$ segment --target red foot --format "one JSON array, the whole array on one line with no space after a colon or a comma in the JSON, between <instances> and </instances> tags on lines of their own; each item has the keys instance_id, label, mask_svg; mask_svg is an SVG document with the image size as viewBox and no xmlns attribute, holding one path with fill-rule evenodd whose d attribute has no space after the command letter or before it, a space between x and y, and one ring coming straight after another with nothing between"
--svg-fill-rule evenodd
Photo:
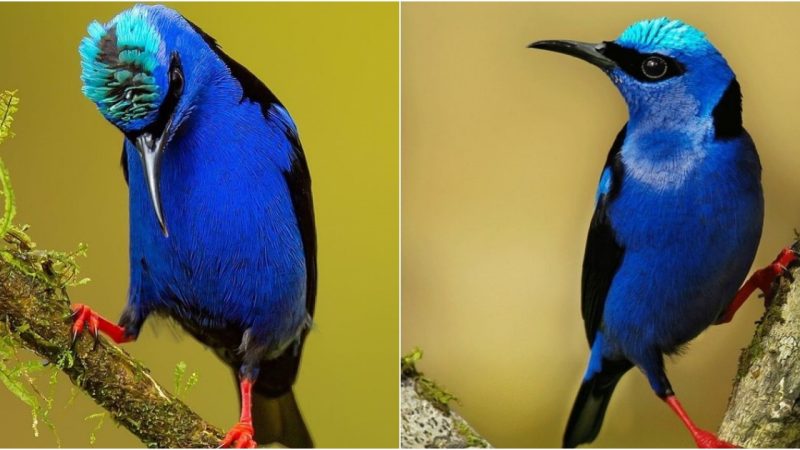
<instances>
[{"instance_id":1,"label":"red foot","mask_svg":"<svg viewBox=\"0 0 800 450\"><path fill-rule=\"evenodd\" d=\"M692 430L692 434L698 448L739 448L729 443L718 439L714 434L700 429L696 429Z\"/></svg>"},{"instance_id":2,"label":"red foot","mask_svg":"<svg viewBox=\"0 0 800 450\"><path fill-rule=\"evenodd\" d=\"M227 448L231 447L236 448L255 448L257 444L253 438L254 430L251 423L241 422L237 424L229 431L221 442L219 448Z\"/></svg>"},{"instance_id":3,"label":"red foot","mask_svg":"<svg viewBox=\"0 0 800 450\"><path fill-rule=\"evenodd\" d=\"M663 399L678 416L692 435L696 443L699 448L736 448L736 447L724 441L720 440L713 434L698 428L690 418L676 397L672 394Z\"/></svg>"},{"instance_id":4,"label":"red foot","mask_svg":"<svg viewBox=\"0 0 800 450\"><path fill-rule=\"evenodd\" d=\"M773 296L772 287L775 280L782 275L786 274L792 276L787 268L798 261L798 256L796 252L788 248L784 248L775 260L770 265L755 272L745 283L740 289L723 315L717 320L716 324L722 324L730 322L733 318L736 312L753 292L758 288L764 293L766 306L769 306Z\"/></svg>"},{"instance_id":5,"label":"red foot","mask_svg":"<svg viewBox=\"0 0 800 450\"><path fill-rule=\"evenodd\" d=\"M98 331L101 331L116 343L119 344L132 341L134 337L127 335L124 328L109 321L96 313L87 306L82 304L74 304L72 307L73 313L72 342L74 343L79 335L83 332L85 326L88 326L90 332L94 338L96 344L98 337Z\"/></svg>"},{"instance_id":6,"label":"red foot","mask_svg":"<svg viewBox=\"0 0 800 450\"><path fill-rule=\"evenodd\" d=\"M788 274L788 267L794 262L798 260L797 254L790 249L784 248L775 260L768 266L754 273L751 278L755 278L757 287L764 292L767 303L771 300L773 295L772 289L772 285L776 278L784 274Z\"/></svg>"},{"instance_id":7,"label":"red foot","mask_svg":"<svg viewBox=\"0 0 800 450\"><path fill-rule=\"evenodd\" d=\"M253 381L243 377L240 381L241 399L242 397L240 420L226 435L220 444L220 448L229 447L233 444L234 448L255 448L257 444L253 438L254 431L252 423L251 408L252 410L252 393Z\"/></svg>"}]
</instances>

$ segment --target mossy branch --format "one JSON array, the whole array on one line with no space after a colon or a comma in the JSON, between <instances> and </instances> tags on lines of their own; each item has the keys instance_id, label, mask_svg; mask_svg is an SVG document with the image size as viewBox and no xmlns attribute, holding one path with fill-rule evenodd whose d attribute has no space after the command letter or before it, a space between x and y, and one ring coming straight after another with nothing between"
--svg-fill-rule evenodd
<instances>
[{"instance_id":1,"label":"mossy branch","mask_svg":"<svg viewBox=\"0 0 800 450\"><path fill-rule=\"evenodd\" d=\"M0 329L0 336L13 335L21 344L59 367L71 381L111 414L109 415L149 446L164 447L216 447L224 433L204 420L152 378L148 369L121 349L101 337L95 347L92 336L87 332L79 338L74 348L70 350L71 334L70 302L67 295L66 284L74 282L76 272L65 260L52 257L52 252L37 251L23 232L14 228L5 238L7 246L2 252L3 259L0 263L0 322L4 324Z\"/></svg>"},{"instance_id":2,"label":"mossy branch","mask_svg":"<svg viewBox=\"0 0 800 450\"><path fill-rule=\"evenodd\" d=\"M742 351L738 370L727 410L719 431L721 438L738 446L750 448L800 448L800 269L796 268L791 271L791 276L781 278L776 294L757 327L751 344ZM795 242L792 249L800 251L800 242Z\"/></svg>"},{"instance_id":3,"label":"mossy branch","mask_svg":"<svg viewBox=\"0 0 800 450\"><path fill-rule=\"evenodd\" d=\"M450 409L450 403L457 400L455 396L444 389L418 371L415 364L422 358L422 350L416 349L401 359L401 448L464 448L468 447L487 448L492 446L482 437L459 415Z\"/></svg>"},{"instance_id":4,"label":"mossy branch","mask_svg":"<svg viewBox=\"0 0 800 450\"><path fill-rule=\"evenodd\" d=\"M151 447L217 447L224 435L222 431L206 422L176 397L158 384L150 375L148 369L102 337L96 343L89 333L84 333L71 349L71 310L66 288L86 283L88 279L79 279L75 257L85 254L84 244L72 253L38 250L25 231L12 225L15 212L14 197L8 172L0 159L0 186L4 199L3 216L0 220L0 340L0 382L32 410L34 432L38 433L37 424L40 420L50 427L54 427L48 416L53 398L44 395L35 388L30 374L43 369L40 361L17 361L13 366L6 363L14 361L17 348L21 346L31 350L65 373L71 381L110 413L114 419ZM0 144L6 137L13 137L10 127L19 102L13 90L0 93ZM184 365L176 368L176 389L185 391L198 380L195 373L183 385L183 375L186 369ZM90 439L105 420L105 413L91 415L86 419L99 419ZM57 372L53 371L50 384L54 385ZM48 405L42 408L40 400Z\"/></svg>"}]
</instances>

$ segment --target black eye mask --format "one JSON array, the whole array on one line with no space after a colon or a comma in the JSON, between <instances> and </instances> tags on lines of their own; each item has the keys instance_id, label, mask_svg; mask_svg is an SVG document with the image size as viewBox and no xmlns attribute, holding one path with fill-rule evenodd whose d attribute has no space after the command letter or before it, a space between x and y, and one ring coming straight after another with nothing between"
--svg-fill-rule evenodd
<instances>
[{"instance_id":1,"label":"black eye mask","mask_svg":"<svg viewBox=\"0 0 800 450\"><path fill-rule=\"evenodd\" d=\"M642 82L651 83L658 82L681 75L686 71L684 66L676 60L667 56L653 53L641 53L635 50L621 46L613 42L604 42L605 46L602 51L603 55L612 60L625 72L637 80Z\"/></svg>"}]
</instances>

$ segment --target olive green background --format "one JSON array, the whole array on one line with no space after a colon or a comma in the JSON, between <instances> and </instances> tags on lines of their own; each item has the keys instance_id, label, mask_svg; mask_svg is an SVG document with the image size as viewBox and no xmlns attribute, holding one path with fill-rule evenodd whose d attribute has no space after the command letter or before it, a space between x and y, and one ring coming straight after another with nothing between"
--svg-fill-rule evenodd
<instances>
[{"instance_id":1,"label":"olive green background","mask_svg":"<svg viewBox=\"0 0 800 450\"><path fill-rule=\"evenodd\" d=\"M281 4L183 3L171 5L218 40L228 53L264 80L286 105L298 125L312 174L319 240L319 290L315 326L307 343L296 389L298 400L317 445L331 447L392 447L397 445L398 415L397 371L398 345L398 4ZM21 100L13 129L17 136L0 146L1 155L10 169L19 211L17 222L31 224L30 234L41 248L72 250L81 242L89 243L89 256L81 262L83 273L94 280L87 286L70 290L73 301L86 303L115 321L125 304L128 279L127 191L119 166L122 137L80 93L78 44L93 18L105 22L131 4L116 3L50 4L0 4L4 41L0 58L0 89L18 89ZM238 401L232 374L213 354L163 320L144 327L138 342L125 345L126 350L152 368L154 377L171 389L174 366L181 360L200 374L200 382L186 396L187 403L214 424L227 429L238 420ZM87 446L94 423L83 418L102 410L80 393L69 407L69 381L61 376L53 415L64 446ZM32 436L30 409L0 387L0 429L5 447L55 446L55 439L44 426L38 440ZM142 443L108 419L97 435L97 447L137 447Z\"/></svg>"},{"instance_id":2,"label":"olive green background","mask_svg":"<svg viewBox=\"0 0 800 450\"><path fill-rule=\"evenodd\" d=\"M597 182L611 143L627 117L624 101L602 71L576 58L525 48L539 39L612 40L636 20L666 15L686 21L705 31L736 71L744 93L744 120L762 156L766 211L764 233L755 266L767 265L793 237L793 228L800 226L800 145L798 141L800 86L797 81L800 5L785 3L621 3L404 4L402 10L402 282L403 352L418 344L426 353L419 367L462 399L457 408L495 446L560 446L563 428L588 360L579 301L581 263ZM711 328L689 346L685 355L667 363L672 384L685 407L699 425L715 431L725 409L740 350L749 341L763 306L755 295L730 325ZM631 371L619 384L595 447L694 446L691 438L671 411L651 392L642 373ZM708 255L708 264L715 264L715 255Z\"/></svg>"}]
</instances>

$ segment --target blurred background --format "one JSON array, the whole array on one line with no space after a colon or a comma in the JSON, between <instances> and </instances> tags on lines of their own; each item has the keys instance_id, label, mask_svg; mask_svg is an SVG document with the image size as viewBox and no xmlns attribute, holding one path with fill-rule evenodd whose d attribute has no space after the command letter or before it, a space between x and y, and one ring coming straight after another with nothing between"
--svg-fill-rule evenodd
<instances>
[{"instance_id":1,"label":"blurred background","mask_svg":"<svg viewBox=\"0 0 800 450\"><path fill-rule=\"evenodd\" d=\"M312 174L318 231L320 280L314 331L309 336L296 389L299 403L317 445L325 447L393 447L397 445L398 251L398 4L280 4L182 3L174 7L219 41L227 53L250 69L277 94L297 122ZM3 3L0 10L4 25L0 89L17 89L21 101L13 128L17 135L0 146L17 196L17 223L31 224L30 234L42 249L74 250L80 241L89 244L89 257L81 260L82 274L93 279L89 285L70 290L72 301L86 303L115 321L125 305L128 276L127 190L119 165L122 137L81 94L78 45L92 19L106 21L132 4L119 3L41 4ZM146 324L137 343L126 344L125 349L152 369L154 377L172 390L174 368L180 360L199 375L199 383L185 395L187 403L208 420L226 430L238 420L237 388L227 367L194 340L162 321ZM89 435L99 419L85 417L103 411L80 393L69 407L69 381L61 375L52 416L65 447L89 446ZM41 423L41 437L32 436L30 409L0 385L0 429L5 447L53 447L57 440ZM138 447L141 442L107 418L97 434L97 447Z\"/></svg>"},{"instance_id":2,"label":"blurred background","mask_svg":"<svg viewBox=\"0 0 800 450\"><path fill-rule=\"evenodd\" d=\"M744 96L744 123L757 144L762 159L766 209L764 232L755 266L767 265L793 237L793 228L800 225L800 146L797 142L800 60L792 56L800 40L797 30L800 4L782 3L535 3L403 4L402 14L402 318L402 351L419 346L426 352L419 368L462 399L456 409L496 447L559 447L565 423L589 357L580 314L580 273L586 234L593 210L596 185L610 145L627 118L625 103L601 70L575 58L525 48L539 39L612 40L636 20L666 15L684 20L706 32L737 74ZM749 343L764 303L754 296L730 325L710 328L690 345L686 355L666 363L672 384L693 419L702 427L715 431L722 418L741 348ZM652 393L642 373L633 370L621 380L595 447L693 447L693 441L672 412Z\"/></svg>"}]
</instances>

